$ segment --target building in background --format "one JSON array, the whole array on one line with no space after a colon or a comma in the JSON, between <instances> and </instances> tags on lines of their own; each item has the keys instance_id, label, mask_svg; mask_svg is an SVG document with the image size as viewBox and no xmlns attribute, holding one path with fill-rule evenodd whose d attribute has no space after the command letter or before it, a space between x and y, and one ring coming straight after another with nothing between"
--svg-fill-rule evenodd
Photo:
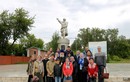
<instances>
[{"instance_id":1,"label":"building in background","mask_svg":"<svg viewBox=\"0 0 130 82\"><path fill-rule=\"evenodd\" d=\"M29 57L34 54L35 56L42 55L44 54L44 50L41 49L36 47L31 47L25 50L27 50L27 57Z\"/></svg>"}]
</instances>

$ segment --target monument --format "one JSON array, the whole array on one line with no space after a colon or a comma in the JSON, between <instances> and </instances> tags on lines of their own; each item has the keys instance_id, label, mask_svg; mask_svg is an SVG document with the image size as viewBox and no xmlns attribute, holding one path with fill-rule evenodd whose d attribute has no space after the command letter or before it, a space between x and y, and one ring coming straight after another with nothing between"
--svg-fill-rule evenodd
<instances>
[{"instance_id":1,"label":"monument","mask_svg":"<svg viewBox=\"0 0 130 82\"><path fill-rule=\"evenodd\" d=\"M67 27L68 27L68 23L64 17L63 21L61 21L57 18L58 21L61 25L61 30L60 28L61 34L61 36L58 41L58 47L63 50L66 50L67 46L69 46L70 41L68 41L70 40L65 37L68 36L68 32Z\"/></svg>"}]
</instances>

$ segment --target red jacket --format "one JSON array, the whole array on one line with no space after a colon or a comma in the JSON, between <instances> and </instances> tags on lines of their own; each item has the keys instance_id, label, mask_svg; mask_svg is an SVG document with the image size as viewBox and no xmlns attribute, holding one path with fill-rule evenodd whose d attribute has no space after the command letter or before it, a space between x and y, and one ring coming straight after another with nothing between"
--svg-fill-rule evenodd
<instances>
[{"instance_id":1,"label":"red jacket","mask_svg":"<svg viewBox=\"0 0 130 82\"><path fill-rule=\"evenodd\" d=\"M64 63L62 69L64 76L71 76L73 72L73 64L70 62L69 66L70 64L70 68L68 68L66 67L66 63Z\"/></svg>"},{"instance_id":2,"label":"red jacket","mask_svg":"<svg viewBox=\"0 0 130 82\"><path fill-rule=\"evenodd\" d=\"M98 67L95 63L91 66L92 65L88 64L88 75L90 76L97 77L98 71Z\"/></svg>"}]
</instances>

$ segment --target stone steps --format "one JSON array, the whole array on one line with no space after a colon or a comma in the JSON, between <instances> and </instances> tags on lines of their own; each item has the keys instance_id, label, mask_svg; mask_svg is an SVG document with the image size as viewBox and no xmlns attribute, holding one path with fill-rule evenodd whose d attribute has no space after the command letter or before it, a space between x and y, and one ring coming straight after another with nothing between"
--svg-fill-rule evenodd
<instances>
[{"instance_id":1,"label":"stone steps","mask_svg":"<svg viewBox=\"0 0 130 82\"><path fill-rule=\"evenodd\" d=\"M29 78L25 77L0 77L0 82L27 82L27 79ZM105 79L105 82L130 82L130 77L110 77L109 79Z\"/></svg>"},{"instance_id":2,"label":"stone steps","mask_svg":"<svg viewBox=\"0 0 130 82\"><path fill-rule=\"evenodd\" d=\"M115 76L111 77L109 79L105 79L105 82L130 82L130 77L118 77Z\"/></svg>"},{"instance_id":3,"label":"stone steps","mask_svg":"<svg viewBox=\"0 0 130 82\"><path fill-rule=\"evenodd\" d=\"M27 82L27 77L0 77L0 82Z\"/></svg>"}]
</instances>

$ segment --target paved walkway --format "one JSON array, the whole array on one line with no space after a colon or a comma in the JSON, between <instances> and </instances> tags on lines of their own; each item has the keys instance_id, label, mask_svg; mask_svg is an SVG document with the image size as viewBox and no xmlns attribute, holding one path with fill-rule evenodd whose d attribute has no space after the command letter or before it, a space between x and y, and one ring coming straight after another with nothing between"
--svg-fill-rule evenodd
<instances>
[{"instance_id":1,"label":"paved walkway","mask_svg":"<svg viewBox=\"0 0 130 82\"><path fill-rule=\"evenodd\" d=\"M27 77L26 68L27 70L27 64L16 64L14 65L0 65L0 77ZM122 63L124 64L107 64L108 69L111 77L115 77L113 76L118 77L128 77L126 76L130 77L130 64L126 64Z\"/></svg>"},{"instance_id":2,"label":"paved walkway","mask_svg":"<svg viewBox=\"0 0 130 82\"><path fill-rule=\"evenodd\" d=\"M110 76L119 77L130 77L130 63L122 63L120 64L107 64L110 75Z\"/></svg>"},{"instance_id":3,"label":"paved walkway","mask_svg":"<svg viewBox=\"0 0 130 82\"><path fill-rule=\"evenodd\" d=\"M0 77L27 77L26 68L27 70L27 64L15 64L13 65L0 65Z\"/></svg>"}]
</instances>

